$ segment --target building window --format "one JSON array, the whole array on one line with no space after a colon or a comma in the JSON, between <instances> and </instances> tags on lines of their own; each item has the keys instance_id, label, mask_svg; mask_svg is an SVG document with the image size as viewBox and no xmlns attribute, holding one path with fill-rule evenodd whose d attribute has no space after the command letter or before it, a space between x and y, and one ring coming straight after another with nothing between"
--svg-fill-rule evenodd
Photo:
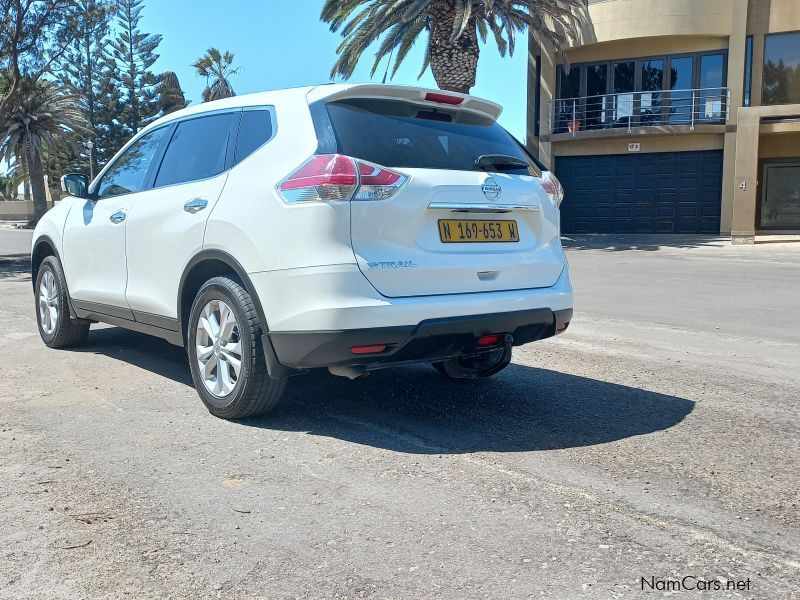
<instances>
[{"instance_id":1,"label":"building window","mask_svg":"<svg viewBox=\"0 0 800 600\"><path fill-rule=\"evenodd\" d=\"M692 124L693 103L694 57L688 56L672 58L670 62L669 93L669 123L683 125Z\"/></svg>"},{"instance_id":2,"label":"building window","mask_svg":"<svg viewBox=\"0 0 800 600\"><path fill-rule=\"evenodd\" d=\"M665 63L664 59L651 59L641 61L641 87L642 93L640 101L640 117L643 124L661 122L663 111L663 93L664 87Z\"/></svg>"},{"instance_id":3,"label":"building window","mask_svg":"<svg viewBox=\"0 0 800 600\"><path fill-rule=\"evenodd\" d=\"M725 79L725 58L722 53L700 55L700 63L698 89L698 100L695 117L701 121L718 121L724 118L724 105L727 100L727 94L723 87Z\"/></svg>"},{"instance_id":4,"label":"building window","mask_svg":"<svg viewBox=\"0 0 800 600\"><path fill-rule=\"evenodd\" d=\"M743 105L747 107L751 106L752 69L753 49L753 36L747 36L746 40L745 55L744 89L743 94Z\"/></svg>"},{"instance_id":5,"label":"building window","mask_svg":"<svg viewBox=\"0 0 800 600\"><path fill-rule=\"evenodd\" d=\"M762 101L763 105L770 105L800 103L800 32L793 32L789 33L771 34L765 36L764 67L763 78Z\"/></svg>"},{"instance_id":6,"label":"building window","mask_svg":"<svg viewBox=\"0 0 800 600\"><path fill-rule=\"evenodd\" d=\"M619 59L605 62L573 64L569 73L559 68L553 133L575 133L580 131L617 127L632 127L724 122L727 112L727 55L725 50L677 55Z\"/></svg>"},{"instance_id":7,"label":"building window","mask_svg":"<svg viewBox=\"0 0 800 600\"><path fill-rule=\"evenodd\" d=\"M764 162L761 185L762 191L760 210L760 228L765 229L774 229L783 230L800 228L800 173L800 161L782 160Z\"/></svg>"}]
</instances>

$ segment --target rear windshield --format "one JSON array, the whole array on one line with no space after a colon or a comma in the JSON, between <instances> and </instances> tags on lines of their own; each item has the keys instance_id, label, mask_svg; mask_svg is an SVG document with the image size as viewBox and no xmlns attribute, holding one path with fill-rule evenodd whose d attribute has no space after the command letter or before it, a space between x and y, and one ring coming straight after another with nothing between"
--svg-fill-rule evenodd
<instances>
[{"instance_id":1,"label":"rear windshield","mask_svg":"<svg viewBox=\"0 0 800 600\"><path fill-rule=\"evenodd\" d=\"M526 169L503 167L504 172L524 174L538 174L530 158L513 137L493 120L468 111L437 108L397 100L349 99L326 104L327 110L339 146L338 150L344 154L389 167L461 170L477 170L476 162L480 156L493 155L509 156L524 160L531 166Z\"/></svg>"}]
</instances>

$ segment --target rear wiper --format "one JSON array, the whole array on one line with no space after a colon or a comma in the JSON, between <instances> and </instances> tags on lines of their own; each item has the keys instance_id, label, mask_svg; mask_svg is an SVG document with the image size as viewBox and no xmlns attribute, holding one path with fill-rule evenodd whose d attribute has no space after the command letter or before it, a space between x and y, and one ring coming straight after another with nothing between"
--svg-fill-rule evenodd
<instances>
[{"instance_id":1,"label":"rear wiper","mask_svg":"<svg viewBox=\"0 0 800 600\"><path fill-rule=\"evenodd\" d=\"M520 169L530 169L530 165L527 161L514 156L498 154L488 154L479 156L475 161L474 166L475 169L487 171L500 171Z\"/></svg>"}]
</instances>

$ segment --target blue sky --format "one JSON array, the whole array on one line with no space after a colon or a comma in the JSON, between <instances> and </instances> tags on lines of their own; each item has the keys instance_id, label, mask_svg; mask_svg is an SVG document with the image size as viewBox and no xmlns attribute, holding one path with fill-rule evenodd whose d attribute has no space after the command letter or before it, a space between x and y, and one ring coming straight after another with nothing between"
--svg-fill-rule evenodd
<instances>
[{"instance_id":1,"label":"blue sky","mask_svg":"<svg viewBox=\"0 0 800 600\"><path fill-rule=\"evenodd\" d=\"M261 0L193 0L146 0L140 28L147 33L161 33L164 37L158 51L161 56L154 68L157 72L176 71L188 99L198 103L205 81L195 75L191 65L210 46L233 52L241 73L231 79L238 94L328 82L330 69L335 61L339 35L330 32L327 25L318 21L322 0L296 0L290 4ZM521 140L525 134L526 73L527 39L521 35L514 57L501 58L493 44L482 47L476 84L471 93L498 102L505 108L499 121ZM394 83L436 88L430 70L417 82L424 52L422 36L393 79ZM374 53L372 49L364 55L351 81L356 82L381 81L385 68L385 61L372 80L369 74Z\"/></svg>"}]
</instances>

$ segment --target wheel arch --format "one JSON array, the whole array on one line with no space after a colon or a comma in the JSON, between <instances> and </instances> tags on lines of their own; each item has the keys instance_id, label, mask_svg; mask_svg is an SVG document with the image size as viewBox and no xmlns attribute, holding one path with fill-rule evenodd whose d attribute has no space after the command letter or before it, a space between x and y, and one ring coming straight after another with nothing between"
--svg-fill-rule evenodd
<instances>
[{"instance_id":1,"label":"wheel arch","mask_svg":"<svg viewBox=\"0 0 800 600\"><path fill-rule=\"evenodd\" d=\"M268 332L268 324L261 304L254 286L242 265L231 255L221 250L204 250L192 258L187 264L181 277L178 293L178 303L177 307L178 323L181 328L181 335L185 337L192 305L198 291L205 281L213 277L223 275L234 276L245 288L252 300L265 334Z\"/></svg>"},{"instance_id":2,"label":"wheel arch","mask_svg":"<svg viewBox=\"0 0 800 600\"><path fill-rule=\"evenodd\" d=\"M31 268L32 284L35 290L37 276L39 268L46 257L51 256L55 256L61 263L63 269L63 262L61 259L55 243L48 235L42 233L36 240L33 246L31 254Z\"/></svg>"}]
</instances>

